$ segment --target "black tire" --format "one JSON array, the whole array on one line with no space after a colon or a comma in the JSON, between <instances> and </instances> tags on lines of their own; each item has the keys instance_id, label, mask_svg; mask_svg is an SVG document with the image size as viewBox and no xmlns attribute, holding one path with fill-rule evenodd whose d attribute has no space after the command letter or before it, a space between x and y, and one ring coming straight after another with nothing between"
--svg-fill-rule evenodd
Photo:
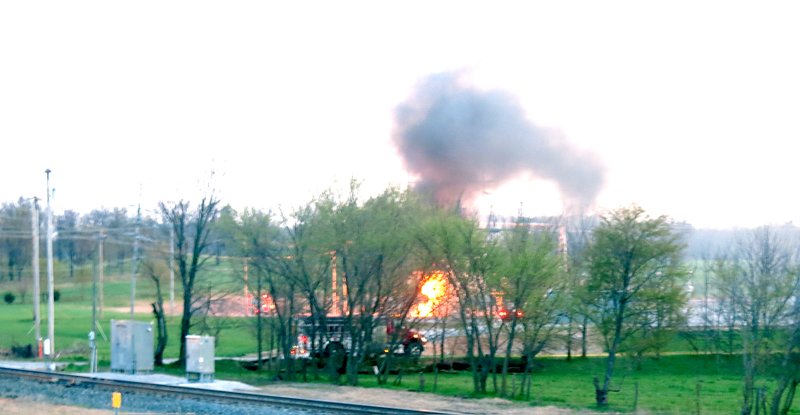
<instances>
[{"instance_id":1,"label":"black tire","mask_svg":"<svg viewBox=\"0 0 800 415\"><path fill-rule=\"evenodd\" d=\"M345 372L346 368L346 352L344 346L338 342L334 342L327 345L323 353L323 361L326 367L333 371L336 371L341 374Z\"/></svg>"},{"instance_id":2,"label":"black tire","mask_svg":"<svg viewBox=\"0 0 800 415\"><path fill-rule=\"evenodd\" d=\"M419 342L412 342L404 347L404 352L407 357L415 358L419 358L423 352L424 348Z\"/></svg>"}]
</instances>

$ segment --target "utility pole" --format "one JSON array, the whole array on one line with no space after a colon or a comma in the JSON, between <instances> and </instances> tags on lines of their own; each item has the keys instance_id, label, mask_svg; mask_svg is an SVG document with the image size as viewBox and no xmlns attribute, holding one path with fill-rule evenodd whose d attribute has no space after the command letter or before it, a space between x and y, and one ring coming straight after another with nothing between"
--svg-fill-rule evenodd
<instances>
[{"instance_id":1,"label":"utility pole","mask_svg":"<svg viewBox=\"0 0 800 415\"><path fill-rule=\"evenodd\" d=\"M141 208L139 204L137 208L137 218L134 235L133 255L131 279L130 319L131 341L132 373L136 374L137 368L137 363L135 335L135 303L136 281L136 276L138 271L139 229L141 221Z\"/></svg>"},{"instance_id":2,"label":"utility pole","mask_svg":"<svg viewBox=\"0 0 800 415\"><path fill-rule=\"evenodd\" d=\"M41 359L41 328L40 301L41 297L39 261L39 214L38 199L34 196L31 210L32 224L32 260L33 298L35 329L35 338L37 350L37 357Z\"/></svg>"},{"instance_id":3,"label":"utility pole","mask_svg":"<svg viewBox=\"0 0 800 415\"><path fill-rule=\"evenodd\" d=\"M333 312L331 315L339 316L340 315L344 315L342 311L339 307L338 287L336 265L336 255L335 251L331 251L331 264L332 286L332 308Z\"/></svg>"},{"instance_id":4,"label":"utility pole","mask_svg":"<svg viewBox=\"0 0 800 415\"><path fill-rule=\"evenodd\" d=\"M103 319L104 297L104 240L106 237L101 230L99 235L98 244L98 288L99 294L98 298L99 308L98 312L99 318ZM94 325L92 329L96 328Z\"/></svg>"},{"instance_id":5,"label":"utility pole","mask_svg":"<svg viewBox=\"0 0 800 415\"><path fill-rule=\"evenodd\" d=\"M51 362L48 366L50 370L54 370L56 366L52 362L55 356L54 329L54 294L53 255L53 240L54 236L52 219L51 194L49 179L51 170L46 168L47 184L47 262L48 284L48 346L46 351Z\"/></svg>"},{"instance_id":6,"label":"utility pole","mask_svg":"<svg viewBox=\"0 0 800 415\"><path fill-rule=\"evenodd\" d=\"M95 328L97 324L97 290L99 270L98 266L96 264L93 268L92 300L92 313L91 326L88 335L90 350L90 373L96 373L96 339ZM99 235L98 237L98 243L99 241Z\"/></svg>"},{"instance_id":7,"label":"utility pole","mask_svg":"<svg viewBox=\"0 0 800 415\"><path fill-rule=\"evenodd\" d=\"M244 311L245 315L249 315L252 305L252 301L248 298L250 297L249 293L248 282L248 258L245 256L243 268L244 290Z\"/></svg>"},{"instance_id":8,"label":"utility pole","mask_svg":"<svg viewBox=\"0 0 800 415\"><path fill-rule=\"evenodd\" d=\"M139 226L141 221L140 206L137 209L137 218L134 235L133 254L131 277L131 285L130 308L130 316L131 320L134 320L135 297L136 287L136 278L138 269L139 232Z\"/></svg>"},{"instance_id":9,"label":"utility pole","mask_svg":"<svg viewBox=\"0 0 800 415\"><path fill-rule=\"evenodd\" d=\"M174 248L175 244L174 239L174 229L170 222L170 255L169 259L170 281L170 313L174 315L175 312L174 307L174 275L175 277L174 268Z\"/></svg>"},{"instance_id":10,"label":"utility pole","mask_svg":"<svg viewBox=\"0 0 800 415\"><path fill-rule=\"evenodd\" d=\"M95 331L98 327L97 319L98 297L98 284L101 288L103 284L100 283L103 271L103 240L105 237L102 232L99 232L97 237L98 245L98 262L93 276L92 315L92 322L90 331L88 336L91 350L90 363L90 373L94 373L97 372L97 356L96 333ZM100 290L102 293L102 288Z\"/></svg>"}]
</instances>

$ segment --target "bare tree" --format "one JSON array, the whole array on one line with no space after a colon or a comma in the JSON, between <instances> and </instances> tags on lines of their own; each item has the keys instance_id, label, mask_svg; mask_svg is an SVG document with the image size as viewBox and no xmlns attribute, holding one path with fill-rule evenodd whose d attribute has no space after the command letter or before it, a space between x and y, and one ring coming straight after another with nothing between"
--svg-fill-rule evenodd
<instances>
[{"instance_id":1,"label":"bare tree","mask_svg":"<svg viewBox=\"0 0 800 415\"><path fill-rule=\"evenodd\" d=\"M175 261L183 292L183 309L181 318L179 364L184 365L186 356L186 342L185 338L192 326L193 318L197 312L208 309L210 298L196 297L197 279L200 271L208 259L209 237L210 226L216 218L219 200L212 195L202 199L196 209L190 210L190 202L182 201L172 204L160 203L159 207L165 222L172 226L175 237Z\"/></svg>"},{"instance_id":2,"label":"bare tree","mask_svg":"<svg viewBox=\"0 0 800 415\"><path fill-rule=\"evenodd\" d=\"M144 270L154 284L156 290L154 302L151 304L153 315L156 321L156 344L154 350L154 364L157 366L163 366L163 355L167 344L168 338L166 319L163 303L163 297L161 287L161 279L162 274L161 270L157 269L156 265L150 261L143 261L143 266Z\"/></svg>"},{"instance_id":3,"label":"bare tree","mask_svg":"<svg viewBox=\"0 0 800 415\"><path fill-rule=\"evenodd\" d=\"M782 354L776 374L776 384L771 401L771 414L775 415L779 414L786 415L792 407L793 402L800 379L800 360L797 358L800 353L800 302L797 290L794 295L793 305L787 317L788 331ZM797 270L793 271L797 276Z\"/></svg>"},{"instance_id":4,"label":"bare tree","mask_svg":"<svg viewBox=\"0 0 800 415\"><path fill-rule=\"evenodd\" d=\"M797 245L791 241L786 233L769 227L761 227L738 239L733 256L719 269L724 271L717 274L719 292L730 308L728 314L736 317L734 324L741 327L744 378L743 399L741 413L747 415L766 405L756 385L759 375L765 367L774 365L775 351L784 350L784 357L777 377L778 385L772 397L771 413L785 413L791 405L797 383L796 362L792 363L793 355L800 345L797 333L798 316L797 297L800 278L796 266ZM788 327L790 333L780 333Z\"/></svg>"}]
</instances>

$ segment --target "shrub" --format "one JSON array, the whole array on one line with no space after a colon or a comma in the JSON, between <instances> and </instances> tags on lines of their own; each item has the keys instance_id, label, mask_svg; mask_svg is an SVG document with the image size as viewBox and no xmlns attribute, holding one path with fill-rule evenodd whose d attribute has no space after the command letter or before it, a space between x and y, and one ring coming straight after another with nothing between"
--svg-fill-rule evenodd
<instances>
[{"instance_id":1,"label":"shrub","mask_svg":"<svg viewBox=\"0 0 800 415\"><path fill-rule=\"evenodd\" d=\"M4 300L6 304L11 304L14 302L16 298L14 294L10 292L6 292L4 295Z\"/></svg>"},{"instance_id":2,"label":"shrub","mask_svg":"<svg viewBox=\"0 0 800 415\"><path fill-rule=\"evenodd\" d=\"M58 302L60 298L60 291L58 290L54 290L53 295L54 298L54 302Z\"/></svg>"}]
</instances>

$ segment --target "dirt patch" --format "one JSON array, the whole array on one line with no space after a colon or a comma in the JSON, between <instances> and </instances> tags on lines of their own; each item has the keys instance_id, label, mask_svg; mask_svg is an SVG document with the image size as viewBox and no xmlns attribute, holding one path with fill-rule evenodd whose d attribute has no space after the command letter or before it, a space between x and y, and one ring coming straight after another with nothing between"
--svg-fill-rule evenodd
<instances>
[{"instance_id":1,"label":"dirt patch","mask_svg":"<svg viewBox=\"0 0 800 415\"><path fill-rule=\"evenodd\" d=\"M333 401L349 402L421 410L429 410L463 414L510 415L539 415L548 414L563 415L590 414L590 412L576 411L552 407L532 407L525 404L512 402L508 400L496 398L474 399L464 399L419 392L396 391L381 389L367 389L355 387L312 384L292 384L271 385L261 388L261 392L267 394Z\"/></svg>"},{"instance_id":2,"label":"dirt patch","mask_svg":"<svg viewBox=\"0 0 800 415\"><path fill-rule=\"evenodd\" d=\"M248 307L248 303L245 296L233 295L220 300L217 300L213 303L209 314L217 316L234 317L253 317L252 308ZM183 311L183 303L176 298L173 311L170 309L169 300L165 298L163 306L166 314L172 316L180 316ZM134 303L134 312L139 315L144 314L148 314L152 315L152 309L151 302L139 300ZM125 313L130 313L130 305L119 307L106 307L105 310L114 312Z\"/></svg>"},{"instance_id":3,"label":"dirt patch","mask_svg":"<svg viewBox=\"0 0 800 415\"><path fill-rule=\"evenodd\" d=\"M114 412L111 410L90 409L70 406L47 404L49 403L38 402L24 398L16 399L10 399L0 398L0 408L2 408L2 413L8 415L35 415L48 414L71 415L107 415Z\"/></svg>"}]
</instances>

